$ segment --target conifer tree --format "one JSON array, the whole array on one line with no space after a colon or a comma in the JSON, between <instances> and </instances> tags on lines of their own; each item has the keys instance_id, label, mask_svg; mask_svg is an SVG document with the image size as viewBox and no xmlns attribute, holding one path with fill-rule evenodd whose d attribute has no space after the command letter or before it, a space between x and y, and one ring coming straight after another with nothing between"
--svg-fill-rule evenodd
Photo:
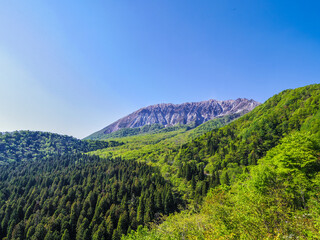
<instances>
[{"instance_id":1,"label":"conifer tree","mask_svg":"<svg viewBox=\"0 0 320 240\"><path fill-rule=\"evenodd\" d=\"M144 220L144 205L143 201L144 195L140 195L142 196L139 199L139 203L137 211L137 220L138 224L142 224Z\"/></svg>"},{"instance_id":2,"label":"conifer tree","mask_svg":"<svg viewBox=\"0 0 320 240\"><path fill-rule=\"evenodd\" d=\"M112 237L114 227L113 222L111 219L111 215L110 217L109 215L106 221L106 237L107 239L111 239Z\"/></svg>"},{"instance_id":3,"label":"conifer tree","mask_svg":"<svg viewBox=\"0 0 320 240\"><path fill-rule=\"evenodd\" d=\"M173 204L174 204L173 196L171 192L172 191L167 191L166 193L164 205L164 209L166 214L169 214L172 210L174 208Z\"/></svg>"},{"instance_id":4,"label":"conifer tree","mask_svg":"<svg viewBox=\"0 0 320 240\"><path fill-rule=\"evenodd\" d=\"M61 240L71 240L68 229L66 229L63 234Z\"/></svg>"}]
</instances>

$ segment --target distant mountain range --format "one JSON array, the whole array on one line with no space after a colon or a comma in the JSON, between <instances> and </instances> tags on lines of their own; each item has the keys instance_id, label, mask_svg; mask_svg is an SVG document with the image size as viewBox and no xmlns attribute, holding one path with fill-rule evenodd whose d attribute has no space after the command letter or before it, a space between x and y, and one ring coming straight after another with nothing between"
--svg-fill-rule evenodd
<instances>
[{"instance_id":1,"label":"distant mountain range","mask_svg":"<svg viewBox=\"0 0 320 240\"><path fill-rule=\"evenodd\" d=\"M232 114L243 112L249 112L260 104L252 99L249 100L245 98L239 98L235 100L220 101L211 99L207 101L195 102L179 104L157 104L142 108L124 117L109 125L101 130L94 133L87 137L86 139L103 139L103 136L124 129L137 128L149 125L160 125L165 127L177 125L187 125L192 123L196 126L210 120Z\"/></svg>"}]
</instances>

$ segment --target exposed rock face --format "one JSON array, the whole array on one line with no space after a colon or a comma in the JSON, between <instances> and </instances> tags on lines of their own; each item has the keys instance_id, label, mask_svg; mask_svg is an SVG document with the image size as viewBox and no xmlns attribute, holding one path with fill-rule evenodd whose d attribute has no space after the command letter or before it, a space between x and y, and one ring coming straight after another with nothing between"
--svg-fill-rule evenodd
<instances>
[{"instance_id":1,"label":"exposed rock face","mask_svg":"<svg viewBox=\"0 0 320 240\"><path fill-rule=\"evenodd\" d=\"M123 128L132 128L141 127L145 125L160 124L166 126L170 126L178 124L188 124L194 122L199 125L209 120L219 117L244 111L249 112L261 103L243 98L239 98L235 100L220 101L212 100L179 104L158 104L142 108L118 120L110 125L99 131L100 133L107 134L117 131Z\"/></svg>"}]
</instances>

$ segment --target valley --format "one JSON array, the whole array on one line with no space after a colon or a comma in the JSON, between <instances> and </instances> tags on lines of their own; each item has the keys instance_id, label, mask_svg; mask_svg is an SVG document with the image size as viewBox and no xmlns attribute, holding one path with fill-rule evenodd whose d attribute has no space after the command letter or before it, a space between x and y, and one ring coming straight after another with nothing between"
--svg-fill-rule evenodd
<instances>
[{"instance_id":1,"label":"valley","mask_svg":"<svg viewBox=\"0 0 320 240\"><path fill-rule=\"evenodd\" d=\"M313 84L301 88L285 90L252 109L228 114L206 121L200 125L193 123L162 126L158 124L120 129L107 135L95 135L103 140L82 140L50 133L24 131L0 134L0 220L0 238L6 239L150 239L285 239L291 236L295 239L319 239L320 210L320 84Z\"/></svg>"}]
</instances>

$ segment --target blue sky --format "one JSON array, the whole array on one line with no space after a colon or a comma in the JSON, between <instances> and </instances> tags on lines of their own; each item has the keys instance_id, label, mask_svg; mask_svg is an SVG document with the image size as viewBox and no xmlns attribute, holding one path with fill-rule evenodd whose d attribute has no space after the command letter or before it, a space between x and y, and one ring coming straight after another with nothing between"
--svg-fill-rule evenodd
<instances>
[{"instance_id":1,"label":"blue sky","mask_svg":"<svg viewBox=\"0 0 320 240\"><path fill-rule=\"evenodd\" d=\"M283 90L320 82L320 1L236 0L170 0L64 1L60 0L50 1L0 1L0 131L9 131L25 129L55 132L82 138L141 107L158 103L177 103L215 99L222 100L242 97L251 98L263 102L273 95Z\"/></svg>"}]
</instances>

